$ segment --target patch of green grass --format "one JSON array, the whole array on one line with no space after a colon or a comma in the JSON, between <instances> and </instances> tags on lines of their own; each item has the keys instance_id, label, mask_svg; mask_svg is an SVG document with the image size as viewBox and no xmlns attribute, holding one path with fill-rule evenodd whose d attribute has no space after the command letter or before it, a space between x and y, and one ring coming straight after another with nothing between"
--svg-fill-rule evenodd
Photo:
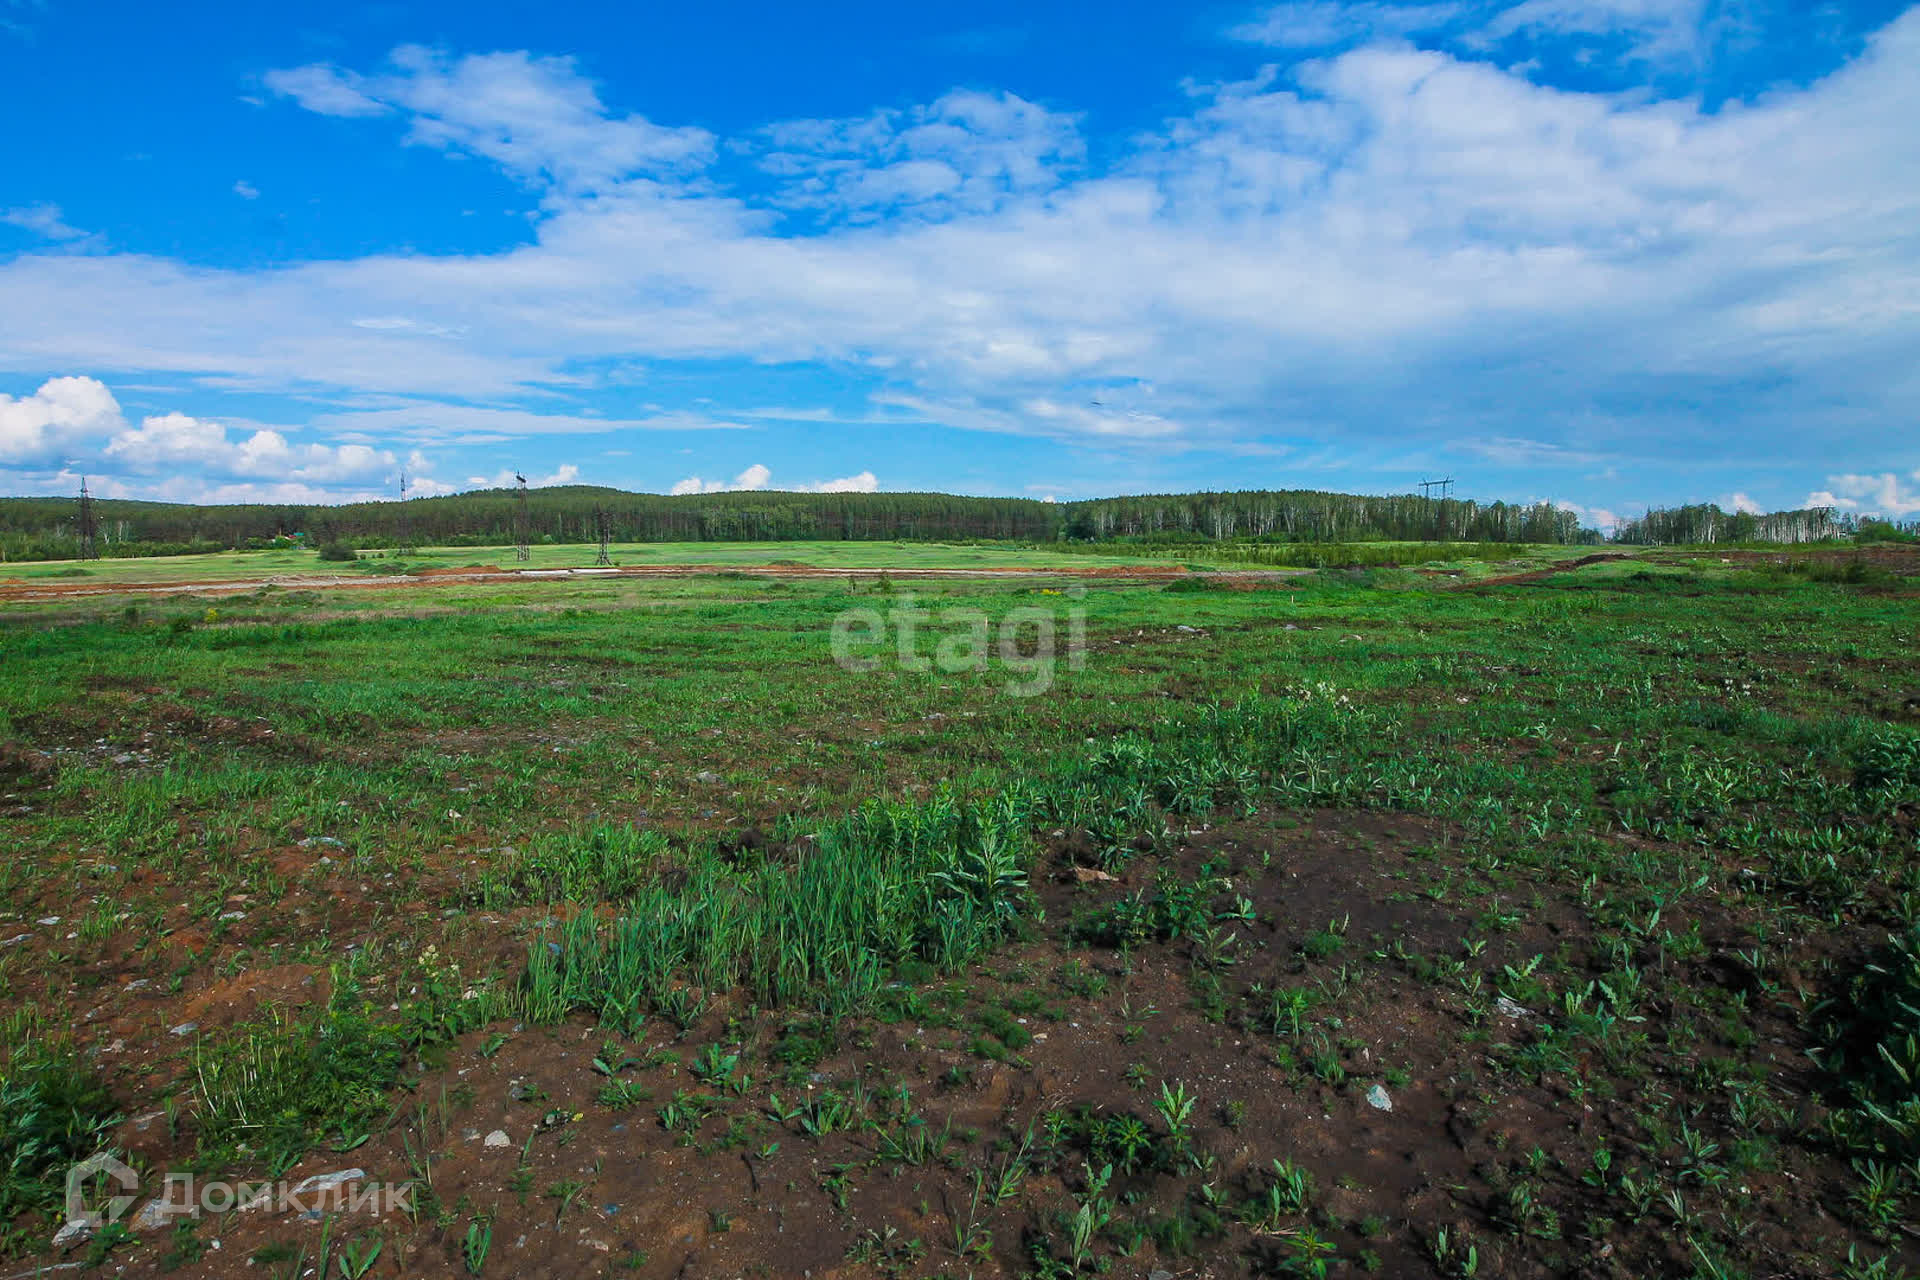
<instances>
[{"instance_id":1,"label":"patch of green grass","mask_svg":"<svg viewBox=\"0 0 1920 1280\"><path fill-rule=\"evenodd\" d=\"M21 1215L46 1216L64 1204L66 1169L98 1151L119 1113L102 1079L70 1055L43 1051L30 1046L17 1053L0 1074L0 1232L0 1245L10 1252L30 1237L12 1234Z\"/></svg>"}]
</instances>

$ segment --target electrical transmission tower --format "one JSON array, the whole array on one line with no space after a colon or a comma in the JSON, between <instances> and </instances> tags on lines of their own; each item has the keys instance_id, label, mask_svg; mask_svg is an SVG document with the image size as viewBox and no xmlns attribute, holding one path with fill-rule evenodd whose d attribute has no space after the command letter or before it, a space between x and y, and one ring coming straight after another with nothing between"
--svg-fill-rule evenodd
<instances>
[{"instance_id":1,"label":"electrical transmission tower","mask_svg":"<svg viewBox=\"0 0 1920 1280\"><path fill-rule=\"evenodd\" d=\"M530 561L530 519L527 481L524 476L516 472L518 506L516 520L517 543L516 548L516 559L521 562Z\"/></svg>"},{"instance_id":2,"label":"electrical transmission tower","mask_svg":"<svg viewBox=\"0 0 1920 1280\"><path fill-rule=\"evenodd\" d=\"M1438 540L1445 541L1447 537L1447 510L1446 501L1450 496L1454 481L1451 477L1437 480L1424 480L1420 482L1424 498L1433 499L1437 490L1440 503L1438 510Z\"/></svg>"},{"instance_id":3,"label":"electrical transmission tower","mask_svg":"<svg viewBox=\"0 0 1920 1280\"><path fill-rule=\"evenodd\" d=\"M78 532L80 544L79 559L99 559L98 532L92 497L83 476L79 497L78 516Z\"/></svg>"},{"instance_id":4,"label":"electrical transmission tower","mask_svg":"<svg viewBox=\"0 0 1920 1280\"><path fill-rule=\"evenodd\" d=\"M609 546L611 531L610 515L603 508L596 508L594 513L598 540L598 551L595 566L611 566Z\"/></svg>"}]
</instances>

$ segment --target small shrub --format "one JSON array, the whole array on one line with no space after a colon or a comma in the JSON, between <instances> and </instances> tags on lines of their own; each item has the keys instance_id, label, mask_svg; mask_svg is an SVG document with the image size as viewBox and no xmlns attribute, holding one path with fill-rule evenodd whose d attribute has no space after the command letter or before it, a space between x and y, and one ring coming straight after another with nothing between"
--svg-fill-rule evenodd
<instances>
[{"instance_id":1,"label":"small shrub","mask_svg":"<svg viewBox=\"0 0 1920 1280\"><path fill-rule=\"evenodd\" d=\"M342 541L336 540L321 545L318 549L318 559L324 562L352 562L358 559L357 551L350 545Z\"/></svg>"},{"instance_id":2,"label":"small shrub","mask_svg":"<svg viewBox=\"0 0 1920 1280\"><path fill-rule=\"evenodd\" d=\"M1907 1159L1920 1154L1920 924L1912 924L1876 951L1840 992L1821 1003L1815 1011L1816 1036L1822 1046L1812 1053L1829 1074L1833 1088L1849 1105L1835 1114L1835 1134L1850 1145Z\"/></svg>"},{"instance_id":3,"label":"small shrub","mask_svg":"<svg viewBox=\"0 0 1920 1280\"><path fill-rule=\"evenodd\" d=\"M216 1048L204 1047L195 1055L196 1107L203 1141L215 1148L244 1141L270 1163L292 1164L323 1132L336 1131L348 1139L360 1135L385 1110L387 1093L403 1078L408 1036L402 1028L374 1023L362 1014L336 1005L309 1024L293 1024L276 1017L252 1029L238 1042Z\"/></svg>"},{"instance_id":4,"label":"small shrub","mask_svg":"<svg viewBox=\"0 0 1920 1280\"><path fill-rule=\"evenodd\" d=\"M95 1153L108 1129L118 1118L110 1095L99 1077L70 1058L46 1054L17 1061L0 1076L0 1229L24 1213L53 1211L63 1204L66 1168ZM15 1242L0 1236L0 1251Z\"/></svg>"},{"instance_id":5,"label":"small shrub","mask_svg":"<svg viewBox=\"0 0 1920 1280\"><path fill-rule=\"evenodd\" d=\"M1889 729L1874 734L1862 747L1855 760L1854 782L1857 789L1868 790L1884 786L1920 786L1920 737Z\"/></svg>"}]
</instances>

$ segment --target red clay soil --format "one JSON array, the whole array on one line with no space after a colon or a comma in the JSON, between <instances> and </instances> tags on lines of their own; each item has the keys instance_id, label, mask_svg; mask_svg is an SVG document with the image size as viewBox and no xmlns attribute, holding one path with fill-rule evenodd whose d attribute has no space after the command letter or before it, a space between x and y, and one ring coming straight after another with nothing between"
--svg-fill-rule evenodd
<instances>
[{"instance_id":1,"label":"red clay soil","mask_svg":"<svg viewBox=\"0 0 1920 1280\"><path fill-rule=\"evenodd\" d=\"M504 571L494 566L421 570L418 574L363 577L293 575L246 579L224 579L155 583L93 583L0 581L0 603L133 595L150 596L243 594L269 587L304 590L416 588L443 585L588 580L605 577L667 579L715 576L880 580L1082 580L1122 583L1168 582L1191 574L1184 565L990 568L830 568L785 564L753 566L673 565ZM1218 576L1224 584L1235 586L1283 581L1308 570L1239 571Z\"/></svg>"}]
</instances>

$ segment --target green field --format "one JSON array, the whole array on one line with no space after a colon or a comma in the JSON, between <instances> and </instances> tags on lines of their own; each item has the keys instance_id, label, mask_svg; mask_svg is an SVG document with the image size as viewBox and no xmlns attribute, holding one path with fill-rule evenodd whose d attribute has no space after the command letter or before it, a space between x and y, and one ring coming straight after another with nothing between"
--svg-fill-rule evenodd
<instances>
[{"instance_id":1,"label":"green field","mask_svg":"<svg viewBox=\"0 0 1920 1280\"><path fill-rule=\"evenodd\" d=\"M911 567L1104 567L1121 561L986 546L774 543L619 547L616 562L750 567L788 561L870 573L793 580L744 575L73 599L0 606L0 1044L0 1223L15 1270L62 1261L117 1274L532 1275L1623 1275L1895 1277L1920 1266L1920 872L1920 561L1895 553L1850 570L1813 557L1668 550L1512 583L1485 580L1574 558L1565 546L1444 577L1388 568L1261 584L914 581L909 602L870 571ZM404 1212L219 1213L52 1246L66 1165L106 1147L154 1194L168 1171L255 1182L347 1170L412 1190ZM310 573L312 553L255 553L81 565L101 584ZM409 553L403 565L513 564L496 550ZM538 547L534 567L591 564L592 547Z\"/></svg>"},{"instance_id":2,"label":"green field","mask_svg":"<svg viewBox=\"0 0 1920 1280\"><path fill-rule=\"evenodd\" d=\"M1231 554L1231 549L1197 545L1174 554L1136 554L1100 547L1095 555L1041 547L912 542L834 541L826 542L635 543L610 546L610 560L619 567L688 566L722 569L790 565L847 570L1080 568L1178 563L1233 569L1253 567ZM598 547L576 545L532 545L528 562L518 561L514 547L424 547L400 550L363 550L355 563L324 562L311 550L227 551L207 554L80 561L39 561L0 566L0 582L89 584L207 582L236 579L388 573L471 567L548 569L593 567ZM1448 544L1378 542L1361 544L1369 555L1480 569L1485 559L1447 559ZM1574 558L1584 549L1555 545L1512 544L1501 549L1499 558L1519 564Z\"/></svg>"},{"instance_id":3,"label":"green field","mask_svg":"<svg viewBox=\"0 0 1920 1280\"><path fill-rule=\"evenodd\" d=\"M110 582L213 581L222 579L374 571L408 572L426 568L483 567L550 569L594 566L598 548L590 545L534 545L526 562L517 561L514 547L424 547L399 551L363 551L357 565L322 562L312 550L231 551L197 555L82 561L50 561L0 567L0 578ZM618 566L677 565L729 567L795 564L826 568L871 569L886 567L966 568L1019 568L1085 564L1083 559L1051 551L992 546L840 541L830 542L655 543L615 544L610 549L611 560ZM1147 557L1118 557L1114 563L1151 563Z\"/></svg>"}]
</instances>

